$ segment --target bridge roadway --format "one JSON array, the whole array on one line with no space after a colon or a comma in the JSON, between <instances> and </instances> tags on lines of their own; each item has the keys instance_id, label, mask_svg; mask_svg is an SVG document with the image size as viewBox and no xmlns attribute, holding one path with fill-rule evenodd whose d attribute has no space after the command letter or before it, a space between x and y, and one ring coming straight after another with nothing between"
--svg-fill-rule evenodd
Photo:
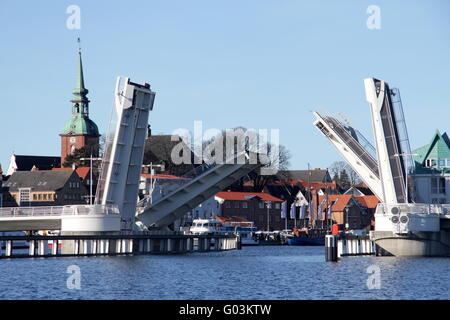
<instances>
[{"instance_id":1,"label":"bridge roadway","mask_svg":"<svg viewBox=\"0 0 450 320\"><path fill-rule=\"evenodd\" d=\"M108 215L118 215L118 212L115 207L111 206L97 205L90 206L86 205L74 205L72 206L52 206L30 207L12 207L0 208L0 231L16 231L39 230L61 230L62 226L62 220L65 218L80 216L85 216L96 217Z\"/></svg>"}]
</instances>

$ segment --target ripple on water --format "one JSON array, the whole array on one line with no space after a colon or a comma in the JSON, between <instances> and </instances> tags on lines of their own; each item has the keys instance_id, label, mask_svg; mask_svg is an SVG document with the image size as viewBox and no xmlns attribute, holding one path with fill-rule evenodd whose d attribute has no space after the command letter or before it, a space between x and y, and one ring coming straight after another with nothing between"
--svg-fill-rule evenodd
<instances>
[{"instance_id":1,"label":"ripple on water","mask_svg":"<svg viewBox=\"0 0 450 320\"><path fill-rule=\"evenodd\" d=\"M163 256L143 256L71 258L27 259L0 260L0 267L2 271L0 278L0 299L332 299L450 299L450 260L446 258L419 258L369 257L345 258L337 263L324 263L323 247L263 246L265 247L244 247L241 251ZM81 272L81 290L71 290L67 288L67 267L74 264L79 265ZM376 265L380 268L381 284L380 289L368 289L366 280L372 275L366 272L370 265Z\"/></svg>"}]
</instances>

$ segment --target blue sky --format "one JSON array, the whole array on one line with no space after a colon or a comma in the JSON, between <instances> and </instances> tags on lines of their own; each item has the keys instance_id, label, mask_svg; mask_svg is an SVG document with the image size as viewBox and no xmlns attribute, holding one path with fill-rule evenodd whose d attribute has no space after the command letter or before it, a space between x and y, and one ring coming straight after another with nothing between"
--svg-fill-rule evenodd
<instances>
[{"instance_id":1,"label":"blue sky","mask_svg":"<svg viewBox=\"0 0 450 320\"><path fill-rule=\"evenodd\" d=\"M225 129L240 126L262 129L280 129L280 141L292 152L291 168L323 167L341 159L330 143L312 126L313 118L311 111L320 108L345 114L355 126L367 136L372 137L369 108L364 95L363 79L372 76L386 80L389 84L400 88L412 147L416 148L428 143L436 129L448 131L450 56L450 2L445 0L419 1L410 0L273 1L210 1L78 1L0 1L1 70L0 85L1 90L0 161L5 171L11 154L60 155L60 133L71 114L71 93L75 83L77 37L81 36L86 86L89 90L91 118L98 124L101 133L106 132L112 106L115 78L119 75L129 76L134 81L149 82L157 94L150 120L154 133L170 133L179 127L193 130L194 120L202 120L204 129L213 128ZM81 30L71 30L66 28L67 8L71 3L81 7ZM378 5L381 10L381 30L369 30L366 26L368 5Z\"/></svg>"}]
</instances>

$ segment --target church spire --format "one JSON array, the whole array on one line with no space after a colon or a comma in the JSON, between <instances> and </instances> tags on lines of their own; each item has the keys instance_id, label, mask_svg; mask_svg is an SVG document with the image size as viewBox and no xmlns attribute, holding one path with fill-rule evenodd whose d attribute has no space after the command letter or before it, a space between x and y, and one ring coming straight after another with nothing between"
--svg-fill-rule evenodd
<instances>
[{"instance_id":1,"label":"church spire","mask_svg":"<svg viewBox=\"0 0 450 320\"><path fill-rule=\"evenodd\" d=\"M72 90L73 96L72 103L74 103L73 109L73 113L81 114L86 117L88 117L89 111L89 101L87 95L89 91L85 88L84 81L83 67L82 62L80 42L80 38L78 38L79 49L78 52L78 64L77 68L76 87Z\"/></svg>"}]
</instances>

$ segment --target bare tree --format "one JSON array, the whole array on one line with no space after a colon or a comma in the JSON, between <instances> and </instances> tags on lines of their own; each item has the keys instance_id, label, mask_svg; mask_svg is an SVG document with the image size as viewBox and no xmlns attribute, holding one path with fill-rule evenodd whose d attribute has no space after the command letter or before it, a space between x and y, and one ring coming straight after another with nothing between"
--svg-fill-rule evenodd
<instances>
[{"instance_id":1,"label":"bare tree","mask_svg":"<svg viewBox=\"0 0 450 320\"><path fill-rule=\"evenodd\" d=\"M335 161L330 165L329 169L328 169L331 175L333 180L334 180L340 185L344 188L348 186L347 185L348 183L351 187L361 182L361 179L358 174L354 171L350 165L343 161ZM343 181L342 182L343 177L342 176L343 172L346 177L344 178L349 182Z\"/></svg>"},{"instance_id":2,"label":"bare tree","mask_svg":"<svg viewBox=\"0 0 450 320\"><path fill-rule=\"evenodd\" d=\"M260 161L264 163L262 170L250 172L247 176L241 179L233 185L234 188L242 190L245 181L252 181L253 187L255 192L261 192L269 181L275 180L275 175L278 170L287 170L289 166L289 162L291 155L285 146L275 144L265 141L254 131L241 127L239 127L229 130L223 130L214 137L203 143L203 149L207 151L203 155L203 161L210 162L220 160L227 161L227 156L231 153L237 154L244 150L250 152L250 157L255 157L253 161ZM232 146L230 146L230 138L234 139L231 142ZM218 151L223 153L221 155L216 153Z\"/></svg>"}]
</instances>

